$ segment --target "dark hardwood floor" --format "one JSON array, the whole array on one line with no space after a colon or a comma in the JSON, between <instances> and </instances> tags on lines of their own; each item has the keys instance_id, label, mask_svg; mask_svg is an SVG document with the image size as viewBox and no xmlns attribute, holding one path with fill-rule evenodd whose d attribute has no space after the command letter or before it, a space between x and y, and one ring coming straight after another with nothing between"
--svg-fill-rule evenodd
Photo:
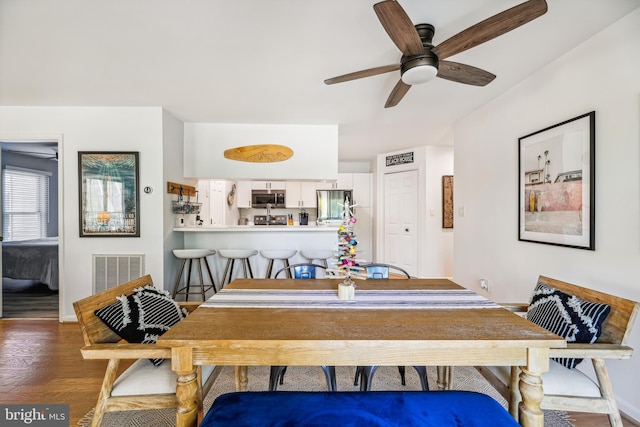
<instances>
[{"instance_id":1,"label":"dark hardwood floor","mask_svg":"<svg viewBox=\"0 0 640 427\"><path fill-rule=\"evenodd\" d=\"M2 278L2 318L48 318L59 319L59 292L50 290L47 285L34 281Z\"/></svg>"},{"instance_id":2,"label":"dark hardwood floor","mask_svg":"<svg viewBox=\"0 0 640 427\"><path fill-rule=\"evenodd\" d=\"M105 361L88 361L81 359L80 348L84 345L81 332L77 323L60 323L56 320L48 319L0 319L0 394L3 403L15 403L70 404L70 425L75 425L80 418L94 407L103 377L106 365ZM600 415L571 413L571 417L576 427L601 427L609 425L606 416ZM625 418L624 427L639 427L640 425Z\"/></svg>"}]
</instances>

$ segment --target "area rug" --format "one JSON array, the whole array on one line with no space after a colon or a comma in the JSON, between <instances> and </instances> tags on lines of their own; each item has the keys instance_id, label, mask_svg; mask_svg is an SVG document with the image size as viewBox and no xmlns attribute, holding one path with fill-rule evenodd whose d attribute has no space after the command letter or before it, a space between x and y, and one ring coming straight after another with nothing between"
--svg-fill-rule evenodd
<instances>
[{"instance_id":1,"label":"area rug","mask_svg":"<svg viewBox=\"0 0 640 427\"><path fill-rule=\"evenodd\" d=\"M104 416L102 427L146 427L175 426L175 411L170 409L160 410L128 411L109 413ZM278 387L278 391L326 391L326 382L321 367L291 367L287 368L284 384ZM420 383L416 370L408 366L406 370L406 386L402 386L397 367L379 367L373 378L372 390L421 390ZM453 372L453 380L452 389L476 391L489 395L506 407L507 403L473 367L454 367ZM215 398L221 394L236 391L232 367L224 367L204 401L205 410L209 408ZM265 391L268 387L269 367L249 367L248 374L249 382L248 391ZM354 367L336 367L338 391L358 391L358 386L353 386ZM571 422L567 413L562 411L545 411L545 427L576 427ZM428 377L430 389L437 390L435 368L428 368ZM93 410L78 422L79 426L90 427Z\"/></svg>"}]
</instances>

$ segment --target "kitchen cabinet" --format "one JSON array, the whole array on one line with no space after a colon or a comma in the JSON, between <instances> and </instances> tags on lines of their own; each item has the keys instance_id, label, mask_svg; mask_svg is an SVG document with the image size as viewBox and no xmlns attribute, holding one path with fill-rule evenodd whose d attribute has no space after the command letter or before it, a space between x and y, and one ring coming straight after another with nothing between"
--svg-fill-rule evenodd
<instances>
[{"instance_id":1,"label":"kitchen cabinet","mask_svg":"<svg viewBox=\"0 0 640 427\"><path fill-rule=\"evenodd\" d=\"M356 219L356 223L354 227L354 230L358 244L356 248L357 254L357 258L371 263L373 259L373 229L372 208L364 208L357 206L354 209L354 216Z\"/></svg>"},{"instance_id":2,"label":"kitchen cabinet","mask_svg":"<svg viewBox=\"0 0 640 427\"><path fill-rule=\"evenodd\" d=\"M335 184L335 188L340 189L353 189L353 174L351 173L338 173L338 178Z\"/></svg>"},{"instance_id":3,"label":"kitchen cabinet","mask_svg":"<svg viewBox=\"0 0 640 427\"><path fill-rule=\"evenodd\" d=\"M225 217L226 210L225 209L226 202L225 185L225 181L217 181L209 181L209 218L202 218L205 224L208 224L214 226L220 226L225 225L226 218Z\"/></svg>"},{"instance_id":4,"label":"kitchen cabinet","mask_svg":"<svg viewBox=\"0 0 640 427\"><path fill-rule=\"evenodd\" d=\"M285 190L286 185L286 181L251 181L251 188L258 190Z\"/></svg>"},{"instance_id":5,"label":"kitchen cabinet","mask_svg":"<svg viewBox=\"0 0 640 427\"><path fill-rule=\"evenodd\" d=\"M323 189L335 189L338 187L337 186L336 182L332 181L317 181L316 184L316 189L322 190Z\"/></svg>"},{"instance_id":6,"label":"kitchen cabinet","mask_svg":"<svg viewBox=\"0 0 640 427\"><path fill-rule=\"evenodd\" d=\"M286 208L316 208L316 194L317 182L313 181L286 181Z\"/></svg>"},{"instance_id":7,"label":"kitchen cabinet","mask_svg":"<svg viewBox=\"0 0 640 427\"><path fill-rule=\"evenodd\" d=\"M354 203L357 203L359 207L366 208L371 208L372 178L372 173L340 173L338 176L337 185L339 189L352 189L353 193Z\"/></svg>"},{"instance_id":8,"label":"kitchen cabinet","mask_svg":"<svg viewBox=\"0 0 640 427\"><path fill-rule=\"evenodd\" d=\"M236 182L236 206L239 208L251 208L251 201L252 181L241 180Z\"/></svg>"},{"instance_id":9,"label":"kitchen cabinet","mask_svg":"<svg viewBox=\"0 0 640 427\"><path fill-rule=\"evenodd\" d=\"M198 216L203 221L202 226L220 226L226 224L226 212L225 208L226 200L226 181L220 180L199 180L196 186L198 193L197 199L201 206L200 212ZM196 225L196 215L189 215L186 219L187 225Z\"/></svg>"}]
</instances>

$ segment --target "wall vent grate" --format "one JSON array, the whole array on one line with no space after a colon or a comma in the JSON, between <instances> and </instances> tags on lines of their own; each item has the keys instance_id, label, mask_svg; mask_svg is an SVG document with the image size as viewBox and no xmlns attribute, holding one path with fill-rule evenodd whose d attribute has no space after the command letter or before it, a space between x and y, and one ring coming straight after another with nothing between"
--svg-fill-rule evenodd
<instances>
[{"instance_id":1,"label":"wall vent grate","mask_svg":"<svg viewBox=\"0 0 640 427\"><path fill-rule=\"evenodd\" d=\"M144 275L144 254L93 254L93 290L94 294L103 291Z\"/></svg>"}]
</instances>

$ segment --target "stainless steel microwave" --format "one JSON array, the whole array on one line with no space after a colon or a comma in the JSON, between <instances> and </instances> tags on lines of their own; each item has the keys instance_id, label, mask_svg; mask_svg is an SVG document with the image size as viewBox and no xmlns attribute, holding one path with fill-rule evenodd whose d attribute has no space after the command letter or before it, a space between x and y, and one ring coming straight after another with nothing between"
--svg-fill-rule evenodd
<instances>
[{"instance_id":1,"label":"stainless steel microwave","mask_svg":"<svg viewBox=\"0 0 640 427\"><path fill-rule=\"evenodd\" d=\"M271 208L286 208L285 199L285 190L252 190L251 199L251 208L266 208L268 203Z\"/></svg>"}]
</instances>

